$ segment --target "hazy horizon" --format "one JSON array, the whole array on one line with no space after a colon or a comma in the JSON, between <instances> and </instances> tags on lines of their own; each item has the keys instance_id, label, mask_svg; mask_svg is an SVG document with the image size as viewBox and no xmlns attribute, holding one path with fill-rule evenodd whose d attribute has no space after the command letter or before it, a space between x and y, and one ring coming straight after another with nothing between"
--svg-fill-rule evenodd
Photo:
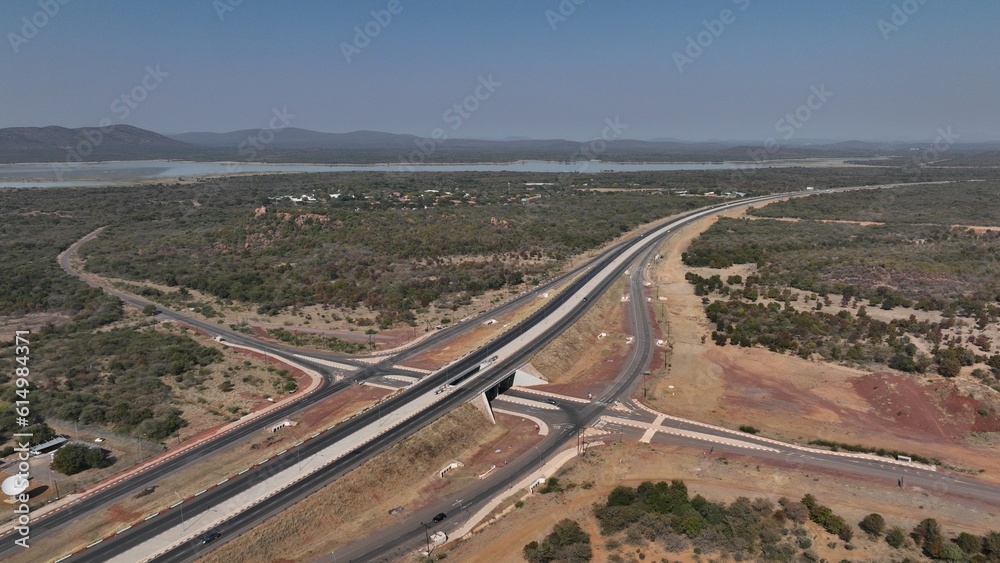
<instances>
[{"instance_id":1,"label":"hazy horizon","mask_svg":"<svg viewBox=\"0 0 1000 563\"><path fill-rule=\"evenodd\" d=\"M5 40L0 66L7 78L0 87L4 109L0 127L57 125L71 128L118 122L163 133L221 132L268 127L275 112L288 116L286 126L325 132L378 131L429 137L437 130L449 138L490 139L657 139L759 143L771 138L786 144L855 140L873 142L931 142L949 127L959 143L1000 140L1000 41L995 29L1000 3L971 2L955 5L922 0L843 1L835 4L747 0L627 5L578 0L434 5L387 0L330 5L312 0L281 5L232 0L184 0L153 5L114 0L95 5L65 0L13 0L0 5Z\"/></svg>"}]
</instances>

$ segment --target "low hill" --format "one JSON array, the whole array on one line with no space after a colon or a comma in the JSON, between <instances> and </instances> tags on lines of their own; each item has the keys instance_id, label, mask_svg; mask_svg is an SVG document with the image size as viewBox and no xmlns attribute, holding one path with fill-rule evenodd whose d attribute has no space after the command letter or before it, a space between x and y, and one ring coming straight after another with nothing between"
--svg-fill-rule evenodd
<instances>
[{"instance_id":1,"label":"low hill","mask_svg":"<svg viewBox=\"0 0 1000 563\"><path fill-rule=\"evenodd\" d=\"M38 127L20 127L0 129L0 162L21 162L82 160L86 161L99 160L157 158L173 158L189 154L196 148L185 143L154 132L123 124L119 124L101 128L68 128L56 126Z\"/></svg>"}]
</instances>

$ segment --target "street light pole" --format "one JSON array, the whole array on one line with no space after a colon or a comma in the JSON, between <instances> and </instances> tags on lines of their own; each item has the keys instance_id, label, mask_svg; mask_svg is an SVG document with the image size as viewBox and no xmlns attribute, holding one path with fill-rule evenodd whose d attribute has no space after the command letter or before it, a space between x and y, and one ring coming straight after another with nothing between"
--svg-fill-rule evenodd
<instances>
[{"instance_id":1,"label":"street light pole","mask_svg":"<svg viewBox=\"0 0 1000 563\"><path fill-rule=\"evenodd\" d=\"M177 497L178 498L180 503L179 506L182 519L182 530L186 529L186 525L184 516L183 507L183 500L176 491L172 491Z\"/></svg>"}]
</instances>

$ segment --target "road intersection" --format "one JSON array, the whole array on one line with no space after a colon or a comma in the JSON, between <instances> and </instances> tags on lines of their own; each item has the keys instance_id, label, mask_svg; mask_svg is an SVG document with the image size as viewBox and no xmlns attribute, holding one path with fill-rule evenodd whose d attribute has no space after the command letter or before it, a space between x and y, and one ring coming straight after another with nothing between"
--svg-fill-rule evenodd
<instances>
[{"instance_id":1,"label":"road intersection","mask_svg":"<svg viewBox=\"0 0 1000 563\"><path fill-rule=\"evenodd\" d=\"M549 404L544 393L525 389L507 390L503 408L535 418L551 428L540 446L463 493L459 511L467 517L451 521L463 529L475 524L470 511L479 511L535 472L541 461L564 457L565 445L579 432L593 425L600 431L652 441L703 446L722 452L741 451L784 463L894 481L902 470L911 484L1000 505L1000 492L992 485L874 456L848 455L796 446L657 413L628 398L642 371L647 369L653 346L643 272L660 241L684 223L727 209L772 198L816 194L811 192L744 200L697 211L616 246L595 258L591 269L577 268L573 283L521 323L445 369L428 375L399 365L402 361L454 334L457 330L443 332L373 364L335 354L307 352L264 342L169 310L162 314L211 335L225 333L226 340L304 364L322 376L322 385L311 395L325 397L352 383L367 380L374 384L405 389L384 402L377 417L371 409L340 426L331 428L191 499L187 499L76 554L71 560L191 560L291 505L445 413L491 387L574 322L624 272L629 270L629 313L635 334L627 363L607 391L591 401L565 398ZM430 518L418 511L396 526L342 550L343 555L374 559L413 548L428 530L413 524ZM119 496L161 477L151 470L123 484ZM308 396L262 419L278 419L316 403ZM224 530L223 540L203 547L197 537L209 530ZM93 284L98 281L74 270L68 261L78 244L59 257L64 268ZM136 306L145 306L145 301L107 287L102 288ZM455 389L440 397L432 392L444 382L455 383ZM510 309L533 297L529 293L500 306ZM102 502L92 502L92 511L117 498L106 493ZM167 469L173 471L199 459L193 456ZM500 358L488 367L476 369L492 356ZM439 510L448 498L425 510L429 513ZM176 508L182 508L196 523L187 522ZM538 289L550 289L565 276ZM465 330L477 323L469 322L457 329ZM323 473L315 470L324 463L329 465ZM247 425L249 433L263 426ZM58 513L40 523L55 521ZM620 407L608 415L609 406Z\"/></svg>"}]
</instances>

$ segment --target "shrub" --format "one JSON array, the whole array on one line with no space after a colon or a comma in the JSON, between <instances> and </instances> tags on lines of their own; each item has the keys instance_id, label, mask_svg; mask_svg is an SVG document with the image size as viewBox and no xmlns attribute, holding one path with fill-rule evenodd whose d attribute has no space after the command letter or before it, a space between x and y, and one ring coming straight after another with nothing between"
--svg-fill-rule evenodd
<instances>
[{"instance_id":1,"label":"shrub","mask_svg":"<svg viewBox=\"0 0 1000 563\"><path fill-rule=\"evenodd\" d=\"M879 513L872 513L867 516L859 523L859 527L869 535L875 537L881 535L885 527L885 520Z\"/></svg>"},{"instance_id":2,"label":"shrub","mask_svg":"<svg viewBox=\"0 0 1000 563\"><path fill-rule=\"evenodd\" d=\"M787 499L781 499L784 501L782 505L785 515L791 520L797 524L803 524L808 519L809 511L807 507L802 502L790 501Z\"/></svg>"},{"instance_id":3,"label":"shrub","mask_svg":"<svg viewBox=\"0 0 1000 563\"><path fill-rule=\"evenodd\" d=\"M545 485L538 491L542 494L546 494L553 493L562 492L564 489L557 477L551 477L546 480Z\"/></svg>"},{"instance_id":4,"label":"shrub","mask_svg":"<svg viewBox=\"0 0 1000 563\"><path fill-rule=\"evenodd\" d=\"M971 555L981 553L983 546L983 542L980 537L964 532L962 532L953 540L956 545L961 548L964 553Z\"/></svg>"},{"instance_id":5,"label":"shrub","mask_svg":"<svg viewBox=\"0 0 1000 563\"><path fill-rule=\"evenodd\" d=\"M524 558L531 563L548 563L555 560L581 562L589 561L592 556L589 535L582 531L578 523L569 519L563 519L554 526L552 533L545 537L542 542L532 541L523 547Z\"/></svg>"},{"instance_id":6,"label":"shrub","mask_svg":"<svg viewBox=\"0 0 1000 563\"><path fill-rule=\"evenodd\" d=\"M898 548L902 547L906 541L906 535L903 529L897 526L890 529L885 536L886 541L891 547Z\"/></svg>"},{"instance_id":7,"label":"shrub","mask_svg":"<svg viewBox=\"0 0 1000 563\"><path fill-rule=\"evenodd\" d=\"M63 446L56 451L51 466L52 468L67 475L72 475L91 468L99 468L106 467L108 461L104 451L100 448L91 447L87 445L78 443L71 443Z\"/></svg>"},{"instance_id":8,"label":"shrub","mask_svg":"<svg viewBox=\"0 0 1000 563\"><path fill-rule=\"evenodd\" d=\"M983 539L983 553L996 559L1000 559L1000 533L991 531L991 532L985 535Z\"/></svg>"}]
</instances>

